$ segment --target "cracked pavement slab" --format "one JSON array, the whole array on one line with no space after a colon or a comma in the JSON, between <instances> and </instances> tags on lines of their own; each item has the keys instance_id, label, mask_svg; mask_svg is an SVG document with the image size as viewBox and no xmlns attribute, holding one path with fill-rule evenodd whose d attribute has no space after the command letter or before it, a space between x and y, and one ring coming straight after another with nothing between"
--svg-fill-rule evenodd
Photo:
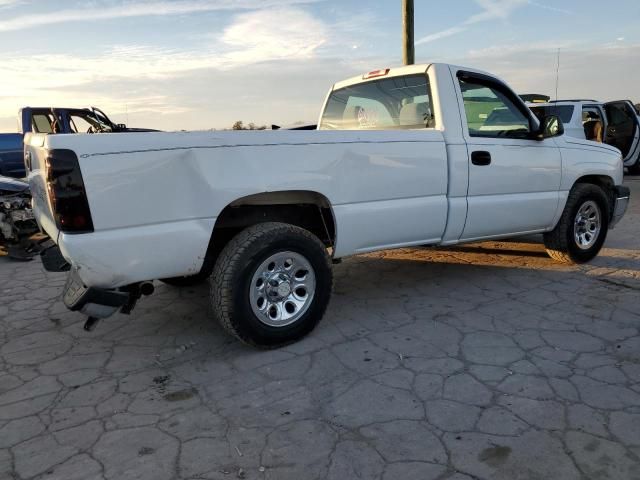
<instances>
[{"instance_id":1,"label":"cracked pavement slab","mask_svg":"<svg viewBox=\"0 0 640 480\"><path fill-rule=\"evenodd\" d=\"M101 322L93 333L83 331L84 317L66 310L59 299L66 275L46 273L38 260L21 264L0 257L0 477L6 479L335 479L507 480L524 479L640 479L640 237L640 179L629 177L633 203L619 226L611 232L602 254L587 266L561 266L547 257L537 237L448 248L414 248L357 256L336 266L335 294L322 324L305 340L278 350L260 351L239 344L210 319L207 286L180 289L159 285L154 295L141 300L131 316L118 315Z\"/></svg>"}]
</instances>

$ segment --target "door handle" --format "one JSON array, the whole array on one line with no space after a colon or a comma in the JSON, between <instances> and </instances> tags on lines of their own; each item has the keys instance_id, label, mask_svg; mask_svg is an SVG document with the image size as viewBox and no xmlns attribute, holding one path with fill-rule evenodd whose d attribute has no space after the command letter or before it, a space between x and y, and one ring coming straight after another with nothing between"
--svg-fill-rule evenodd
<instances>
[{"instance_id":1,"label":"door handle","mask_svg":"<svg viewBox=\"0 0 640 480\"><path fill-rule=\"evenodd\" d=\"M488 166L491 162L491 154L486 151L474 151L471 155L472 164L479 166Z\"/></svg>"}]
</instances>

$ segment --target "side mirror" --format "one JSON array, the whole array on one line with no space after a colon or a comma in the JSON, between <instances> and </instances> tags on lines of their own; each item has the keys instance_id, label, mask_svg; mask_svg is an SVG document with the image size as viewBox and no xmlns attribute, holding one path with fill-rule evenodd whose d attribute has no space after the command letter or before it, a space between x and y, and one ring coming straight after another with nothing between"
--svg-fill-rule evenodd
<instances>
[{"instance_id":1,"label":"side mirror","mask_svg":"<svg viewBox=\"0 0 640 480\"><path fill-rule=\"evenodd\" d=\"M541 120L540 125L539 131L535 133L535 138L538 140L543 140L547 138L557 137L564 134L564 127L561 119L556 115L548 115Z\"/></svg>"},{"instance_id":2,"label":"side mirror","mask_svg":"<svg viewBox=\"0 0 640 480\"><path fill-rule=\"evenodd\" d=\"M121 124L123 123L116 125L118 129L122 130L126 130L127 128L126 124Z\"/></svg>"}]
</instances>

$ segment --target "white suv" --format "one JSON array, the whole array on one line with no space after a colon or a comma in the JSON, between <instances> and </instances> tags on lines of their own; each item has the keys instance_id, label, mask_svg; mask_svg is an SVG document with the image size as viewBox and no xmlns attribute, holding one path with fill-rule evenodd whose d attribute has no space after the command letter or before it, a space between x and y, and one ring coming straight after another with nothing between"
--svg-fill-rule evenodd
<instances>
[{"instance_id":1,"label":"white suv","mask_svg":"<svg viewBox=\"0 0 640 480\"><path fill-rule=\"evenodd\" d=\"M552 114L560 117L564 125L565 134L578 138L585 139L608 144L617 148L622 152L624 166L633 174L640 174L640 124L636 109L631 101L626 100L603 103L593 100L563 100L544 103L529 103L530 109L539 117Z\"/></svg>"}]
</instances>

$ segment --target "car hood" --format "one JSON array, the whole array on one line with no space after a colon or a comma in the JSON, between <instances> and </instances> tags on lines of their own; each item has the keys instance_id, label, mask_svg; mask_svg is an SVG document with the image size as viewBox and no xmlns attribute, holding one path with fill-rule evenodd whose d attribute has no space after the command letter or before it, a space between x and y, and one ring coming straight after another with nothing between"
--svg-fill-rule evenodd
<instances>
[{"instance_id":1,"label":"car hood","mask_svg":"<svg viewBox=\"0 0 640 480\"><path fill-rule=\"evenodd\" d=\"M565 134L563 137L566 143L570 146L574 146L579 145L589 149L594 149L606 151L610 153L615 154L621 157L621 151L614 147L604 143L596 142L584 139L576 138Z\"/></svg>"},{"instance_id":2,"label":"car hood","mask_svg":"<svg viewBox=\"0 0 640 480\"><path fill-rule=\"evenodd\" d=\"M13 193L25 191L29 189L29 184L24 181L0 175L0 192Z\"/></svg>"}]
</instances>

